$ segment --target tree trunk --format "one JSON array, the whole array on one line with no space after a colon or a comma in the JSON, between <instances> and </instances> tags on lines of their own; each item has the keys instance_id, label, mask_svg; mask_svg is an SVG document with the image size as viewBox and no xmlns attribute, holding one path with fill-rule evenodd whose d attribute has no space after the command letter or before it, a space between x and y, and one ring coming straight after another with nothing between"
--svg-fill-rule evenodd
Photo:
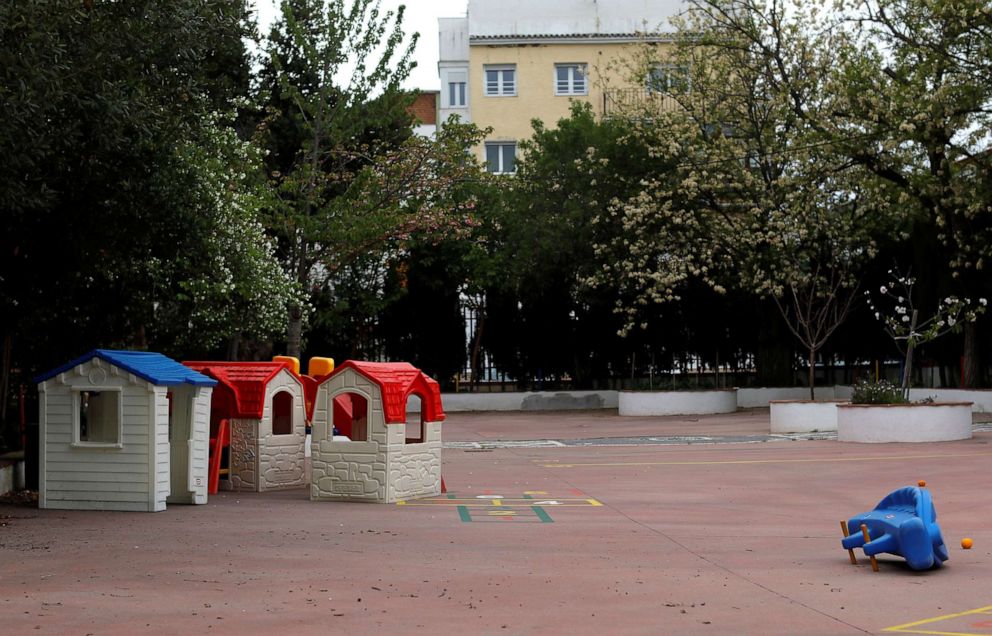
<instances>
[{"instance_id":1,"label":"tree trunk","mask_svg":"<svg viewBox=\"0 0 992 636\"><path fill-rule=\"evenodd\" d=\"M10 376L10 372L12 361L12 334L9 332L4 335L2 346L2 355L0 355L0 430L6 421L7 409L9 396Z\"/></svg>"},{"instance_id":2,"label":"tree trunk","mask_svg":"<svg viewBox=\"0 0 992 636\"><path fill-rule=\"evenodd\" d=\"M473 335L473 345L470 360L470 381L473 387L477 386L478 380L479 357L481 350L481 344L485 320L484 305L480 304L479 308L477 309L475 333Z\"/></svg>"},{"instance_id":3,"label":"tree trunk","mask_svg":"<svg viewBox=\"0 0 992 636\"><path fill-rule=\"evenodd\" d=\"M810 348L808 361L809 365L808 372L808 384L810 392L810 399L811 401L815 400L815 370L816 348Z\"/></svg>"},{"instance_id":4,"label":"tree trunk","mask_svg":"<svg viewBox=\"0 0 992 636\"><path fill-rule=\"evenodd\" d=\"M292 357L299 359L301 354L302 329L303 319L303 310L301 306L297 304L291 304L288 313L287 338L287 346L286 355Z\"/></svg>"},{"instance_id":5,"label":"tree trunk","mask_svg":"<svg viewBox=\"0 0 992 636\"><path fill-rule=\"evenodd\" d=\"M978 363L976 329L974 322L965 322L963 330L964 334L961 369L961 388L975 388L978 378Z\"/></svg>"},{"instance_id":6,"label":"tree trunk","mask_svg":"<svg viewBox=\"0 0 992 636\"><path fill-rule=\"evenodd\" d=\"M907 348L904 371L902 381L902 390L904 398L908 400L913 361L914 345L915 342L913 336L917 323L918 315L918 311L914 310L911 317L910 330L910 336L907 342Z\"/></svg>"},{"instance_id":7,"label":"tree trunk","mask_svg":"<svg viewBox=\"0 0 992 636\"><path fill-rule=\"evenodd\" d=\"M242 337L241 333L236 333L231 336L228 345L227 359L231 361L235 361L239 360L240 348Z\"/></svg>"}]
</instances>

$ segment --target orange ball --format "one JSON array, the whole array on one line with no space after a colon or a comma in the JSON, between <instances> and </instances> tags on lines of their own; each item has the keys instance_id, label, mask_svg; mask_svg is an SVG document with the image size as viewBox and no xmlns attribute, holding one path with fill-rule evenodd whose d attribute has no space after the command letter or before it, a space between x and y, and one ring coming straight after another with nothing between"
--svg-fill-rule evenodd
<instances>
[{"instance_id":1,"label":"orange ball","mask_svg":"<svg viewBox=\"0 0 992 636\"><path fill-rule=\"evenodd\" d=\"M966 537L961 540L961 547L964 549L969 549L973 546L973 542L971 538Z\"/></svg>"},{"instance_id":2,"label":"orange ball","mask_svg":"<svg viewBox=\"0 0 992 636\"><path fill-rule=\"evenodd\" d=\"M925 487L926 485L926 481L924 480L919 480L918 482L918 486L921 487Z\"/></svg>"}]
</instances>

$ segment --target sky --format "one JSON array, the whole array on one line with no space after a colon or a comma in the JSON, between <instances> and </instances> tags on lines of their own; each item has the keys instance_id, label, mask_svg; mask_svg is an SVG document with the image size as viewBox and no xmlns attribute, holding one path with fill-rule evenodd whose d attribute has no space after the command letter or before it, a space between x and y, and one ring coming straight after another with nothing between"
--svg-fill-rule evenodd
<instances>
[{"instance_id":1,"label":"sky","mask_svg":"<svg viewBox=\"0 0 992 636\"><path fill-rule=\"evenodd\" d=\"M438 55L438 40L437 21L439 17L456 17L465 15L468 0L381 0L381 11L394 10L401 4L407 5L403 24L405 33L419 32L420 36L414 56L417 62L417 66L403 85L406 89L437 90L441 87L437 69ZM253 0L259 19L260 33L266 34L278 11L278 0Z\"/></svg>"}]
</instances>

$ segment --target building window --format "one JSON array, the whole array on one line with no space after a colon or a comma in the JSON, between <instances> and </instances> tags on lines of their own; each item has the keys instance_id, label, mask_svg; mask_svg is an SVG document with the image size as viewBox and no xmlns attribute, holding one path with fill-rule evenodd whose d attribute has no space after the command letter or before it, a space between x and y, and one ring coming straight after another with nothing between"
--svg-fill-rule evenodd
<instances>
[{"instance_id":1,"label":"building window","mask_svg":"<svg viewBox=\"0 0 992 636\"><path fill-rule=\"evenodd\" d=\"M652 67L648 74L646 83L646 87L649 93L664 93L683 92L687 90L689 86L689 71L687 67L683 65L665 64L659 64Z\"/></svg>"},{"instance_id":2,"label":"building window","mask_svg":"<svg viewBox=\"0 0 992 636\"><path fill-rule=\"evenodd\" d=\"M463 107L467 105L466 92L466 82L463 81L459 82L448 82L448 103L449 107Z\"/></svg>"},{"instance_id":3,"label":"building window","mask_svg":"<svg viewBox=\"0 0 992 636\"><path fill-rule=\"evenodd\" d=\"M588 91L587 77L585 64L555 64L555 95L585 95Z\"/></svg>"},{"instance_id":4,"label":"building window","mask_svg":"<svg viewBox=\"0 0 992 636\"><path fill-rule=\"evenodd\" d=\"M102 390L100 391L80 391L73 394L75 406L74 438L73 442L86 445L120 446L122 442L122 429L121 390Z\"/></svg>"},{"instance_id":5,"label":"building window","mask_svg":"<svg viewBox=\"0 0 992 636\"><path fill-rule=\"evenodd\" d=\"M484 67L485 82L485 96L516 96L515 65L490 66L488 65Z\"/></svg>"},{"instance_id":6,"label":"building window","mask_svg":"<svg viewBox=\"0 0 992 636\"><path fill-rule=\"evenodd\" d=\"M273 396L272 403L272 435L289 435L293 433L293 396L288 392L284 391L280 391Z\"/></svg>"},{"instance_id":7,"label":"building window","mask_svg":"<svg viewBox=\"0 0 992 636\"><path fill-rule=\"evenodd\" d=\"M515 157L516 143L486 143L486 161L487 171L491 173L511 173L515 172Z\"/></svg>"}]
</instances>

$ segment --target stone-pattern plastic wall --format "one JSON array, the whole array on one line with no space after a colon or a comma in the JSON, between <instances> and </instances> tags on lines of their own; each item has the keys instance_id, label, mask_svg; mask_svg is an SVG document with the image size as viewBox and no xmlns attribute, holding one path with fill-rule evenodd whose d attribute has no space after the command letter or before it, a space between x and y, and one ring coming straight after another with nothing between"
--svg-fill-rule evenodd
<instances>
[{"instance_id":1,"label":"stone-pattern plastic wall","mask_svg":"<svg viewBox=\"0 0 992 636\"><path fill-rule=\"evenodd\" d=\"M381 397L378 387L362 376L349 370L328 381L319 397L314 421L311 463L311 500L354 501L393 503L398 500L439 495L441 474L441 422L424 422L425 442L412 444L405 444L406 424L385 424ZM368 420L368 441L334 441L329 431L330 405L335 397L346 392L358 393L367 399L369 407Z\"/></svg>"},{"instance_id":2,"label":"stone-pattern plastic wall","mask_svg":"<svg viewBox=\"0 0 992 636\"><path fill-rule=\"evenodd\" d=\"M424 422L425 438L424 443L391 445L387 449L387 465L389 474L387 494L387 502L440 495L441 469L441 422ZM392 427L397 429L396 434L405 436L405 424Z\"/></svg>"},{"instance_id":3,"label":"stone-pattern plastic wall","mask_svg":"<svg viewBox=\"0 0 992 636\"><path fill-rule=\"evenodd\" d=\"M257 437L259 425L256 419L233 419L229 421L231 427L230 464L230 474L227 482L230 489L237 491L255 491L258 483L258 441Z\"/></svg>"},{"instance_id":4,"label":"stone-pattern plastic wall","mask_svg":"<svg viewBox=\"0 0 992 636\"><path fill-rule=\"evenodd\" d=\"M374 502L386 500L386 485L387 467L384 454L379 453L380 443L376 441L360 442L335 442L321 441L316 443L312 457L311 500L357 500Z\"/></svg>"},{"instance_id":5,"label":"stone-pattern plastic wall","mask_svg":"<svg viewBox=\"0 0 992 636\"><path fill-rule=\"evenodd\" d=\"M257 464L258 483L257 488L259 492L282 489L301 488L306 485L305 472L304 444L306 439L304 400L302 385L291 376L288 371L284 371L271 380L266 390L262 420L256 423L258 428L256 452L258 457ZM293 397L292 416L292 433L287 435L274 435L272 431L273 427L273 398L279 392L287 392Z\"/></svg>"},{"instance_id":6,"label":"stone-pattern plastic wall","mask_svg":"<svg viewBox=\"0 0 992 636\"><path fill-rule=\"evenodd\" d=\"M260 482L259 491L304 487L304 457L301 444L292 443L281 445L273 442L271 437L267 444L261 445L259 449Z\"/></svg>"},{"instance_id":7,"label":"stone-pattern plastic wall","mask_svg":"<svg viewBox=\"0 0 992 636\"><path fill-rule=\"evenodd\" d=\"M311 500L353 500L386 503L415 498L440 495L441 467L441 422L424 423L426 438L424 443L404 444L406 424L392 424L371 432L369 442L356 442L319 440L315 442L312 457Z\"/></svg>"}]
</instances>

